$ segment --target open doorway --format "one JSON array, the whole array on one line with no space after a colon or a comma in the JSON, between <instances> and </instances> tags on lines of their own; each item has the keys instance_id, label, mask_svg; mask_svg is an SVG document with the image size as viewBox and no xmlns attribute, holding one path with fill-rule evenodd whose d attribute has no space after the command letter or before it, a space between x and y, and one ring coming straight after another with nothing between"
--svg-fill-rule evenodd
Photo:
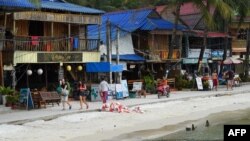
<instances>
[{"instance_id":1,"label":"open doorway","mask_svg":"<svg viewBox=\"0 0 250 141\"><path fill-rule=\"evenodd\" d=\"M29 36L44 36L44 29L43 22L39 21L30 21L29 26Z\"/></svg>"}]
</instances>

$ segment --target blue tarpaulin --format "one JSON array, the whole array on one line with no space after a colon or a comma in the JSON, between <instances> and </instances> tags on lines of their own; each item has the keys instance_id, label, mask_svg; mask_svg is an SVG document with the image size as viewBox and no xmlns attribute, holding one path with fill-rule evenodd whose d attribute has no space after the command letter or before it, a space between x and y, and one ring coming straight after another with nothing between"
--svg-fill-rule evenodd
<instances>
[{"instance_id":1,"label":"blue tarpaulin","mask_svg":"<svg viewBox=\"0 0 250 141\"><path fill-rule=\"evenodd\" d=\"M89 63L86 63L86 72L122 72L123 70L123 66L121 65L117 65L111 64L108 62L93 62Z\"/></svg>"},{"instance_id":2,"label":"blue tarpaulin","mask_svg":"<svg viewBox=\"0 0 250 141\"><path fill-rule=\"evenodd\" d=\"M12 8L28 8L35 9L35 5L34 5L30 2L27 0L0 0L0 8L5 8L3 9Z\"/></svg>"},{"instance_id":3,"label":"blue tarpaulin","mask_svg":"<svg viewBox=\"0 0 250 141\"><path fill-rule=\"evenodd\" d=\"M159 16L154 16L154 18L153 19L151 15L157 15L155 10L152 8L146 8L144 9L137 9L120 11L116 12L112 12L106 13L102 15L102 21L101 25L92 25L88 26L88 30L87 34L89 39L98 39L100 34L101 41L102 40L106 45L106 33L107 21L109 21L111 25L111 39L112 41L116 39L117 37L117 27L119 27L120 31L119 30L120 36L121 37L122 37L128 34L137 30L143 30L150 31L158 29L159 30L171 30L174 28L174 24L169 21L163 19ZM181 25L177 25L177 30L183 30L187 28Z\"/></svg>"},{"instance_id":4,"label":"blue tarpaulin","mask_svg":"<svg viewBox=\"0 0 250 141\"><path fill-rule=\"evenodd\" d=\"M142 57L138 55L134 54L125 54L123 55L119 55L119 60L128 61L144 61L146 60ZM116 59L118 57L116 55L112 55L112 59Z\"/></svg>"},{"instance_id":5,"label":"blue tarpaulin","mask_svg":"<svg viewBox=\"0 0 250 141\"><path fill-rule=\"evenodd\" d=\"M73 40L73 48L76 49L77 49L79 45L79 41L78 37L74 37Z\"/></svg>"}]
</instances>

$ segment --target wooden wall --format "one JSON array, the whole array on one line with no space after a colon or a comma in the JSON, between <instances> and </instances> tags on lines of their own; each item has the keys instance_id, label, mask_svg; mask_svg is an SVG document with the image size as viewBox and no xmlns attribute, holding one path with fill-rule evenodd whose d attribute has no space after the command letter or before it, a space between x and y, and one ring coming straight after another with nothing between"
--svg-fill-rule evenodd
<instances>
[{"instance_id":1,"label":"wooden wall","mask_svg":"<svg viewBox=\"0 0 250 141\"><path fill-rule=\"evenodd\" d=\"M169 46L169 42L168 35L160 35L150 34L149 37L148 44L149 46L151 51L156 50L168 50Z\"/></svg>"},{"instance_id":2,"label":"wooden wall","mask_svg":"<svg viewBox=\"0 0 250 141\"><path fill-rule=\"evenodd\" d=\"M14 35L21 36L28 36L29 34L29 22L27 21L23 21L19 20L21 21L16 21L16 28L15 26L16 30L16 34Z\"/></svg>"}]
</instances>

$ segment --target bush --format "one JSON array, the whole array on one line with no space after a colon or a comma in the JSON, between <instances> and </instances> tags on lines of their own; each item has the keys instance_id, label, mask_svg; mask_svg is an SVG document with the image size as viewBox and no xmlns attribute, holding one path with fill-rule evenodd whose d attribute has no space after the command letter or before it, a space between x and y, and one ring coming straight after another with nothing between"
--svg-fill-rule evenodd
<instances>
[{"instance_id":1,"label":"bush","mask_svg":"<svg viewBox=\"0 0 250 141\"><path fill-rule=\"evenodd\" d=\"M242 72L240 75L239 73L239 76L243 83L244 82L250 82L250 78L245 76Z\"/></svg>"},{"instance_id":2,"label":"bush","mask_svg":"<svg viewBox=\"0 0 250 141\"><path fill-rule=\"evenodd\" d=\"M176 87L178 90L182 90L182 88L186 88L191 89L193 86L195 82L195 79L190 80L190 81L185 79L184 80L182 75L175 77L176 81Z\"/></svg>"},{"instance_id":3,"label":"bush","mask_svg":"<svg viewBox=\"0 0 250 141\"><path fill-rule=\"evenodd\" d=\"M206 89L204 90L209 89L209 82L206 80L202 82L203 84L203 88Z\"/></svg>"},{"instance_id":4,"label":"bush","mask_svg":"<svg viewBox=\"0 0 250 141\"><path fill-rule=\"evenodd\" d=\"M145 88L147 92L154 93L155 91L155 81L153 76L151 75L147 75L142 78L144 78Z\"/></svg>"}]
</instances>

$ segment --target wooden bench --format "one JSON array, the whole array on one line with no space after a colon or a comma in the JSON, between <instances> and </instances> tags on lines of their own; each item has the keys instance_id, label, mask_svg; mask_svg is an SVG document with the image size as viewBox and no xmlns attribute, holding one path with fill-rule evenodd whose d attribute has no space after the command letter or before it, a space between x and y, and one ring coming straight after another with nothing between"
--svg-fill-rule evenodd
<instances>
[{"instance_id":1,"label":"wooden bench","mask_svg":"<svg viewBox=\"0 0 250 141\"><path fill-rule=\"evenodd\" d=\"M168 86L169 84L170 89L175 89L175 78L168 78L167 81Z\"/></svg>"},{"instance_id":2,"label":"wooden bench","mask_svg":"<svg viewBox=\"0 0 250 141\"><path fill-rule=\"evenodd\" d=\"M53 107L55 102L56 103L59 105L60 103L61 98L60 97L57 93L57 92L54 91L50 92L40 91L38 92L41 98L39 102L39 104L46 103L44 104L46 109L46 104L50 104L51 103Z\"/></svg>"},{"instance_id":3,"label":"wooden bench","mask_svg":"<svg viewBox=\"0 0 250 141\"><path fill-rule=\"evenodd\" d=\"M32 96L34 107L41 108L42 104L43 105L45 109L46 107L46 102L42 100L41 96L39 92L32 92L31 94Z\"/></svg>"}]
</instances>

